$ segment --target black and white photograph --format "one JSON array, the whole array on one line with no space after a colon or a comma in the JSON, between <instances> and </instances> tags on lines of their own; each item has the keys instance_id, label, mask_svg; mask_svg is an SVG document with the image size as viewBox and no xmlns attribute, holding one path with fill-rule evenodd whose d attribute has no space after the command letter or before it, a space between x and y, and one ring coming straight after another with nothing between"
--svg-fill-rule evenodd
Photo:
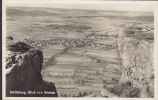
<instances>
[{"instance_id":1,"label":"black and white photograph","mask_svg":"<svg viewBox=\"0 0 158 100\"><path fill-rule=\"evenodd\" d=\"M145 2L141 1L137 2L118 2L90 3L92 2L86 3L48 3L38 4L39 2L34 1L34 4L27 3L11 4L6 4L3 10L4 15L3 19L5 27L3 33L3 56L3 92L4 100L13 100L10 98L27 97L33 98L35 97L64 98L131 98L155 98L155 71L154 67L155 61L154 51L155 35L155 5L156 1Z\"/></svg>"}]
</instances>

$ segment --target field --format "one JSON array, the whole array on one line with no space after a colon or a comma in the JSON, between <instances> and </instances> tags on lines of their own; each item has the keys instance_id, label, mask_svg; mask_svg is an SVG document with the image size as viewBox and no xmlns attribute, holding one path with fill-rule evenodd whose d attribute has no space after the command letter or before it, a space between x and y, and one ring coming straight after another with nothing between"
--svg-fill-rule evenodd
<instances>
[{"instance_id":1,"label":"field","mask_svg":"<svg viewBox=\"0 0 158 100\"><path fill-rule=\"evenodd\" d=\"M115 11L93 10L62 9L48 8L29 8L7 7L7 37L12 37L18 41L24 41L31 45L32 47L36 47L42 50L44 59L43 63L42 76L44 80L50 82L54 82L57 88L57 91L60 97L65 96L70 96L68 97L76 96L89 95L93 95L99 97L101 91L105 84L110 85L118 84L121 76L121 68L122 62L118 48L118 35L120 30L124 25L129 24L141 24L146 25L153 26L153 12L135 12ZM153 35L143 35L150 38ZM131 37L134 38L140 38L142 37L136 36Z\"/></svg>"}]
</instances>

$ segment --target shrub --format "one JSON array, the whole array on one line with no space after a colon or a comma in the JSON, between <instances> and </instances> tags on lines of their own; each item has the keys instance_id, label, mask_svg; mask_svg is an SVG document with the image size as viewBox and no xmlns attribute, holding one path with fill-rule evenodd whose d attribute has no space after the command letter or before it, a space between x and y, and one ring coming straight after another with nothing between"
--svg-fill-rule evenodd
<instances>
[{"instance_id":1,"label":"shrub","mask_svg":"<svg viewBox=\"0 0 158 100\"><path fill-rule=\"evenodd\" d=\"M124 30L124 33L127 34L134 34L135 32L135 31L128 29Z\"/></svg>"},{"instance_id":2,"label":"shrub","mask_svg":"<svg viewBox=\"0 0 158 100\"><path fill-rule=\"evenodd\" d=\"M22 42L17 42L19 43L14 44L9 47L9 50L13 52L18 52L23 53L27 51L32 47Z\"/></svg>"}]
</instances>

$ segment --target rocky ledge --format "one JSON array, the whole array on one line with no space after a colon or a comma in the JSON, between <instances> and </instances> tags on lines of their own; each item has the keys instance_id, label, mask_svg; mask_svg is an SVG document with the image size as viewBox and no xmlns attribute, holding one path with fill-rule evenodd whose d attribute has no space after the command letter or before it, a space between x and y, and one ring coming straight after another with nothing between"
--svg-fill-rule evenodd
<instances>
[{"instance_id":1,"label":"rocky ledge","mask_svg":"<svg viewBox=\"0 0 158 100\"><path fill-rule=\"evenodd\" d=\"M43 81L41 73L42 66L43 60L43 55L42 51L38 50L39 49L32 48L28 45L22 42L17 42L19 43L13 44L8 46L7 49L6 68L7 73L6 74L6 96L9 97L57 97L58 95L56 89L55 84L51 82L50 83Z\"/></svg>"},{"instance_id":2,"label":"rocky ledge","mask_svg":"<svg viewBox=\"0 0 158 100\"><path fill-rule=\"evenodd\" d=\"M102 89L101 95L105 97L115 97L134 98L153 98L154 96L154 62L153 58L154 36L153 26L149 25L137 24L132 24L130 25L126 25L121 29L119 34L118 37L118 45L120 56L122 60L122 66L121 70L122 75L119 81L119 84L118 84L114 86L109 86L105 85L103 91Z\"/></svg>"},{"instance_id":3,"label":"rocky ledge","mask_svg":"<svg viewBox=\"0 0 158 100\"><path fill-rule=\"evenodd\" d=\"M132 86L133 87L137 88L140 92L136 93L138 95L135 97L141 97L145 98L150 97L154 97L154 65L153 55L154 37L154 33L153 26L149 25L137 24L133 25L126 25L123 30L121 30L119 35L118 42L119 49L121 58L122 58L122 76L120 80L120 83L123 83L130 82Z\"/></svg>"}]
</instances>

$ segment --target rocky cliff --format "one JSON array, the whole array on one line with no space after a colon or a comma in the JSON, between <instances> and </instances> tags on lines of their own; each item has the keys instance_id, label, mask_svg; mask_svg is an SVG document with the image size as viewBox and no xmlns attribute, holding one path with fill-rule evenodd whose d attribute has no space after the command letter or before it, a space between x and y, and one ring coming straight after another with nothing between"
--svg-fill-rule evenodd
<instances>
[{"instance_id":1,"label":"rocky cliff","mask_svg":"<svg viewBox=\"0 0 158 100\"><path fill-rule=\"evenodd\" d=\"M126 25L120 32L118 40L118 45L120 53L120 55L122 59L122 76L120 80L120 84L128 82L131 82L133 88L134 87L140 89L140 91L139 95L136 96L139 97L154 97L154 78L153 51L153 47L154 37L153 28L149 26L140 24L142 25Z\"/></svg>"},{"instance_id":2,"label":"rocky cliff","mask_svg":"<svg viewBox=\"0 0 158 100\"><path fill-rule=\"evenodd\" d=\"M57 97L58 95L54 83L50 83L43 81L41 73L42 66L43 60L43 55L41 51L30 47L30 46L24 43L20 42L15 44L14 44L7 47L7 49L6 68L7 73L6 74L6 96L18 96L23 97L30 96L32 97L37 96L41 97L45 96L52 97Z\"/></svg>"},{"instance_id":3,"label":"rocky cliff","mask_svg":"<svg viewBox=\"0 0 158 100\"><path fill-rule=\"evenodd\" d=\"M120 55L122 61L122 65L121 72L122 74L118 84L110 86L106 85L105 85L103 90L101 92L101 96L106 97L111 97L109 98L115 97L134 98L153 98L154 96L154 66L153 53L154 37L153 26L151 25L136 24L133 24L129 25L124 25L120 31L118 35L118 47Z\"/></svg>"}]
</instances>

